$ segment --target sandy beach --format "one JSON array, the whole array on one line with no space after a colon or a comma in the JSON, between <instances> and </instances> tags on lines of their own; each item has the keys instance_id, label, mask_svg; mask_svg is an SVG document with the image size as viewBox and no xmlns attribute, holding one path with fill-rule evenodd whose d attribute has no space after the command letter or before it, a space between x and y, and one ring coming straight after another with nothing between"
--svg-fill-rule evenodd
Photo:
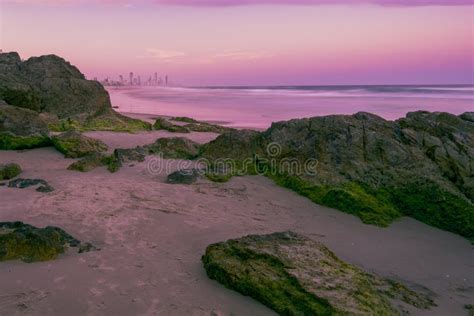
<instances>
[{"instance_id":1,"label":"sandy beach","mask_svg":"<svg viewBox=\"0 0 474 316\"><path fill-rule=\"evenodd\" d=\"M428 226L413 219L404 217L387 228L365 225L355 216L317 205L291 191L277 186L269 179L259 176L234 177L227 183L212 183L203 179L192 185L171 185L164 182L168 171L150 172L149 165L159 163L154 156L148 156L145 162L126 166L113 175L102 167L87 173L65 170L74 159L66 159L52 147L24 151L0 151L0 163L17 162L25 169L21 177L46 179L56 190L50 193L40 193L31 188L23 189L0 187L0 221L20 221L41 227L49 225L59 226L80 240L91 242L102 250L82 254L68 253L53 261L27 264L19 261L9 261L0 263L0 315L47 315L56 314L79 315L274 315L272 311L254 300L227 289L218 283L208 279L200 261L206 246L212 243L249 234L259 234L290 230L302 233L325 244L342 259L382 276L401 280L431 295L438 306L429 311L411 310L414 315L466 315L463 305L474 303L474 270L472 245L460 236ZM132 133L91 132L86 135L102 140L112 148L128 148L149 143L160 137L179 136L163 131ZM218 135L209 133L190 133L185 136L200 143L208 142ZM181 161L165 160L172 170Z\"/></svg>"}]
</instances>

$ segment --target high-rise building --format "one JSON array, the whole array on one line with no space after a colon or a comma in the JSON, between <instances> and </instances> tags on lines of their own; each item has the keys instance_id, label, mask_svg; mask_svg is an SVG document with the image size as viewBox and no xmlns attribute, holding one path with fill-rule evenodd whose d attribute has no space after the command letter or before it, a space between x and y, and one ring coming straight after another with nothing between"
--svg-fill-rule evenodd
<instances>
[{"instance_id":1,"label":"high-rise building","mask_svg":"<svg viewBox=\"0 0 474 316\"><path fill-rule=\"evenodd\" d=\"M142 77L138 76L137 83L138 86L141 86L141 78Z\"/></svg>"},{"instance_id":2,"label":"high-rise building","mask_svg":"<svg viewBox=\"0 0 474 316\"><path fill-rule=\"evenodd\" d=\"M121 74L119 77L119 81L122 86L124 82L123 77Z\"/></svg>"},{"instance_id":3,"label":"high-rise building","mask_svg":"<svg viewBox=\"0 0 474 316\"><path fill-rule=\"evenodd\" d=\"M166 75L165 78L165 85L168 85L168 75Z\"/></svg>"},{"instance_id":4,"label":"high-rise building","mask_svg":"<svg viewBox=\"0 0 474 316\"><path fill-rule=\"evenodd\" d=\"M156 85L158 85L158 76L156 71L154 74L154 80L153 84Z\"/></svg>"},{"instance_id":5,"label":"high-rise building","mask_svg":"<svg viewBox=\"0 0 474 316\"><path fill-rule=\"evenodd\" d=\"M130 72L129 77L129 85L133 85L134 81L133 75L134 76L133 72Z\"/></svg>"}]
</instances>

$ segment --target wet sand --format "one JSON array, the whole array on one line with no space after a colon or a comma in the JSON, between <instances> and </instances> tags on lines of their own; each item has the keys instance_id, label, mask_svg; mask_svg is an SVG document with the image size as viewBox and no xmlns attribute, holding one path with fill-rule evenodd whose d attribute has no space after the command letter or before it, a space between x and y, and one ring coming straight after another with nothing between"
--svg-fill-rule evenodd
<instances>
[{"instance_id":1,"label":"wet sand","mask_svg":"<svg viewBox=\"0 0 474 316\"><path fill-rule=\"evenodd\" d=\"M0 163L17 162L24 168L22 177L46 179L56 190L48 194L36 192L33 188L25 189L0 188L0 221L21 221L41 227L49 225L59 226L77 238L100 247L101 251L82 254L68 253L53 261L29 264L13 261L0 263L0 315L30 314L81 315L274 315L272 311L255 301L230 290L207 278L200 259L208 244L253 233L260 234L286 230L299 232L324 243L342 259L383 276L395 278L432 291L438 306L430 311L411 310L414 315L468 315L462 305L474 303L474 272L473 247L468 241L456 235L436 229L409 218L403 218L386 228L365 225L356 217L315 204L291 191L278 187L268 179L259 176L237 177L227 183L219 184L201 180L195 185L170 185L165 183L167 169L156 173L150 172L149 163L158 163L153 157L132 166L124 166L119 172L112 174L102 168L86 173L65 170L74 159L66 159L51 147L25 151L0 151ZM112 147L132 147L152 142L158 137L177 136L166 132L147 132L132 134L95 132L86 134L103 140ZM200 142L207 142L217 135L208 133L192 133L185 136ZM172 170L180 161L166 160Z\"/></svg>"}]
</instances>

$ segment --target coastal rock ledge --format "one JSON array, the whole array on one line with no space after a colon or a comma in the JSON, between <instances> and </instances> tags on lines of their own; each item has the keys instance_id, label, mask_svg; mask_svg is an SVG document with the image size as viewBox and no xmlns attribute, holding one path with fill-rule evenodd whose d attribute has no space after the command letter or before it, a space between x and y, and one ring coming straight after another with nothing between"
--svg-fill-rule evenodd
<instances>
[{"instance_id":1,"label":"coastal rock ledge","mask_svg":"<svg viewBox=\"0 0 474 316\"><path fill-rule=\"evenodd\" d=\"M367 273L356 267L341 260L322 244L292 232L282 232L266 235L251 235L238 239L230 240L208 246L202 261L209 277L218 281L227 287L254 298L282 315L394 315L405 314L410 309L428 309L436 304L427 295L416 292L398 282Z\"/></svg>"}]
</instances>

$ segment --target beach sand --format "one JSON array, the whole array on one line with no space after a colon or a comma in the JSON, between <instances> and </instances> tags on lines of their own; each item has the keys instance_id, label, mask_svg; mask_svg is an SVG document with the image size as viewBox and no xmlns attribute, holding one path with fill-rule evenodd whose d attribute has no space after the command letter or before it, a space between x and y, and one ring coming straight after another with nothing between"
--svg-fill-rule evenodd
<instances>
[{"instance_id":1,"label":"beach sand","mask_svg":"<svg viewBox=\"0 0 474 316\"><path fill-rule=\"evenodd\" d=\"M357 217L317 205L291 191L277 186L269 179L259 176L236 177L227 183L219 184L201 180L192 186L165 184L166 174L176 168L180 161L165 160L169 169L150 173L149 163L160 163L152 156L144 162L125 167L113 175L103 168L86 173L65 170L74 159L66 159L51 147L26 151L0 151L0 163L17 162L24 168L22 177L46 179L56 190L51 193L38 193L33 188L23 189L0 187L0 221L22 221L37 226L59 226L77 238L100 247L100 251L78 254L70 252L53 261L30 264L14 261L0 263L0 315L30 314L95 315L274 315L272 311L254 300L227 289L207 277L200 260L208 244L249 234L261 234L287 230L292 230L324 243L342 259L383 276L395 278L431 291L438 306L430 311L411 310L414 315L466 315L463 305L474 303L474 272L473 247L468 241L454 234L442 231L409 218L403 218L386 228L365 225ZM165 132L144 132L136 134L93 132L86 134L102 140L112 147L128 148L153 142L157 137L178 136ZM209 133L192 133L184 135L203 144L217 136Z\"/></svg>"}]
</instances>

